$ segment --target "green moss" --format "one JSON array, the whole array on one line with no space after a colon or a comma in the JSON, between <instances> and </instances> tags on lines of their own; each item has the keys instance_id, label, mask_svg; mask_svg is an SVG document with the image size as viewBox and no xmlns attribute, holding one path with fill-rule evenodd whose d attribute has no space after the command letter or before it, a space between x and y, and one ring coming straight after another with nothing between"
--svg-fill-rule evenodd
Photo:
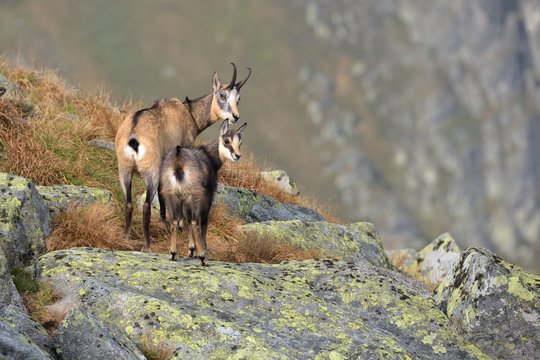
<instances>
[{"instance_id":1,"label":"green moss","mask_svg":"<svg viewBox=\"0 0 540 360\"><path fill-rule=\"evenodd\" d=\"M35 281L31 273L25 269L20 267L15 267L11 269L11 274L16 288L20 294L31 293L37 293L40 288L39 282Z\"/></svg>"}]
</instances>

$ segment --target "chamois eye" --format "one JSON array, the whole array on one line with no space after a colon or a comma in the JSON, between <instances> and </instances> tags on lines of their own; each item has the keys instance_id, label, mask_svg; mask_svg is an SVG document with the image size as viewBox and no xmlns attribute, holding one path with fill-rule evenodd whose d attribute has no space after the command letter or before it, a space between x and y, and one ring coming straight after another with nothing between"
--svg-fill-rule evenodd
<instances>
[{"instance_id":1,"label":"chamois eye","mask_svg":"<svg viewBox=\"0 0 540 360\"><path fill-rule=\"evenodd\" d=\"M226 144L230 144L230 140L229 139L225 139L224 142Z\"/></svg>"},{"instance_id":2,"label":"chamois eye","mask_svg":"<svg viewBox=\"0 0 540 360\"><path fill-rule=\"evenodd\" d=\"M221 100L225 100L226 98L226 97L225 93L220 93L220 98Z\"/></svg>"}]
</instances>

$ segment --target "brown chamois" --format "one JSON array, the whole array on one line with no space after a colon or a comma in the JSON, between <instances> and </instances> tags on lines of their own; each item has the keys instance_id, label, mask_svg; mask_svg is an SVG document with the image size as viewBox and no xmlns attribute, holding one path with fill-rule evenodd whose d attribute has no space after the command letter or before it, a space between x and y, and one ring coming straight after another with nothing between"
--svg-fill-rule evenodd
<instances>
[{"instance_id":1,"label":"brown chamois","mask_svg":"<svg viewBox=\"0 0 540 360\"><path fill-rule=\"evenodd\" d=\"M251 74L251 68L244 81L236 82L236 76L237 72L235 64L231 63L233 67L233 75L230 83L222 85L217 72L214 72L212 82L213 90L210 94L191 100L187 98L183 102L177 99L159 99L150 107L139 110L127 116L119 127L115 140L115 144L120 182L126 198L125 213L125 234L129 238L132 219L133 208L131 194L132 176L137 170L144 180L146 185L146 197L143 207L143 230L145 241L142 251L150 251L150 236L149 232L151 211L151 203L157 191L160 207L161 218L165 221L166 215L166 205L159 193L159 171L162 159L168 151L179 145L183 147L192 145L199 133L214 123L219 120L227 120L231 123L235 123L239 119L238 103L240 99L240 90Z\"/></svg>"},{"instance_id":2,"label":"brown chamois","mask_svg":"<svg viewBox=\"0 0 540 360\"><path fill-rule=\"evenodd\" d=\"M189 256L193 257L196 249L197 256L201 261L203 266L207 265L206 238L209 214L212 205L214 194L217 188L217 174L224 161L229 160L235 162L241 158L240 148L242 141L242 134L248 123L244 123L238 130L229 130L227 120L221 125L219 138L205 145L194 148L183 148L179 146L169 152L163 161L160 175L162 187L161 191L166 203L171 229L171 239L170 246L171 260L175 260L178 252L177 239L177 230L184 222L190 235L189 250Z\"/></svg>"}]
</instances>

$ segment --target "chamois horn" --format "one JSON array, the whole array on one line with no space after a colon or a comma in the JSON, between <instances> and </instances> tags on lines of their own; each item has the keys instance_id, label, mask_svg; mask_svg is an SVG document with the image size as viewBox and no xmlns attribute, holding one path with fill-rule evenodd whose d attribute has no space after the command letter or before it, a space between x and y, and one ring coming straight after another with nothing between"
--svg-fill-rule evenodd
<instances>
[{"instance_id":1,"label":"chamois horn","mask_svg":"<svg viewBox=\"0 0 540 360\"><path fill-rule=\"evenodd\" d=\"M233 74L232 79L227 88L228 89L232 89L235 85L236 78L237 74L237 69L235 64L231 62L231 64L233 67Z\"/></svg>"},{"instance_id":2,"label":"chamois horn","mask_svg":"<svg viewBox=\"0 0 540 360\"><path fill-rule=\"evenodd\" d=\"M249 66L248 68L247 68L249 72L245 79L242 81L237 83L235 86L239 91L241 88L249 78L251 74L252 70Z\"/></svg>"}]
</instances>

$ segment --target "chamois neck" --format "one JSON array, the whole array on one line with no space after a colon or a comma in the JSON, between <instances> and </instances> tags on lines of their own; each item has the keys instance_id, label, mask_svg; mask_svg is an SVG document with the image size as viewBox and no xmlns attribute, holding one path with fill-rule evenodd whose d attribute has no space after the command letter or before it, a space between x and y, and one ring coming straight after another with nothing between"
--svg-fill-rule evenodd
<instances>
[{"instance_id":1,"label":"chamois neck","mask_svg":"<svg viewBox=\"0 0 540 360\"><path fill-rule=\"evenodd\" d=\"M219 150L219 140L213 140L212 142L208 143L201 147L201 148L205 153L208 157L214 166L215 170L218 171L224 163L220 157Z\"/></svg>"},{"instance_id":2,"label":"chamois neck","mask_svg":"<svg viewBox=\"0 0 540 360\"><path fill-rule=\"evenodd\" d=\"M217 120L211 120L211 110L213 95L212 93L193 99L187 99L183 102L187 107L197 127L198 134L207 128L211 125Z\"/></svg>"}]
</instances>

